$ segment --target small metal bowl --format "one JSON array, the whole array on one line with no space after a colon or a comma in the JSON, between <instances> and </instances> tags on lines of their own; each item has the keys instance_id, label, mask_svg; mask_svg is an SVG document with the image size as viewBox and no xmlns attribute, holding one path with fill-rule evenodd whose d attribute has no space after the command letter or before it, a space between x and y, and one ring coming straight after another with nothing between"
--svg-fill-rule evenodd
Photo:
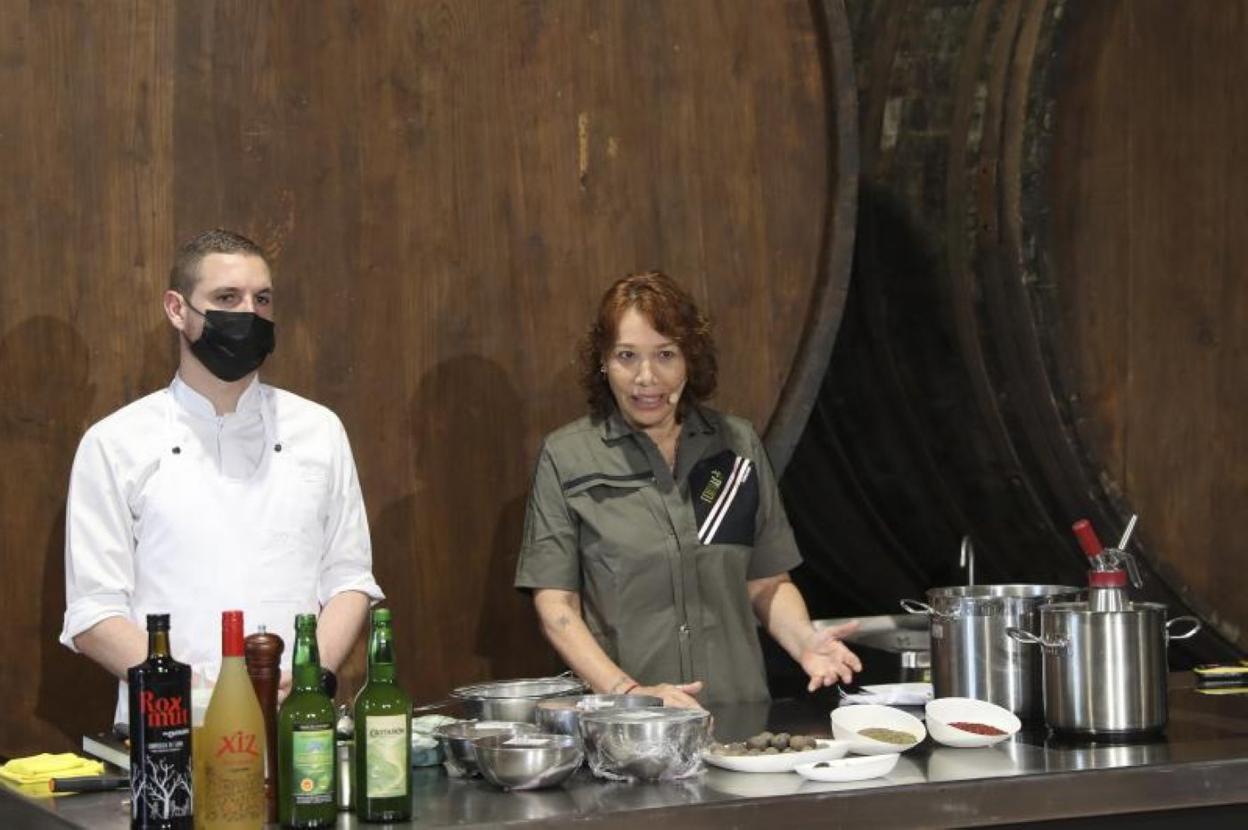
<instances>
[{"instance_id":1,"label":"small metal bowl","mask_svg":"<svg viewBox=\"0 0 1248 830\"><path fill-rule=\"evenodd\" d=\"M448 770L454 775L471 776L480 774L477 764L473 742L478 739L490 736L510 736L538 733L538 728L530 723L499 721L467 721L440 725L433 730L433 735L437 738L445 756Z\"/></svg>"},{"instance_id":2,"label":"small metal bowl","mask_svg":"<svg viewBox=\"0 0 1248 830\"><path fill-rule=\"evenodd\" d=\"M541 700L536 705L536 724L542 732L571 735L579 739L579 723L581 714L590 711L652 707L663 707L663 701L660 697L645 695L600 694L566 696Z\"/></svg>"},{"instance_id":3,"label":"small metal bowl","mask_svg":"<svg viewBox=\"0 0 1248 830\"><path fill-rule=\"evenodd\" d=\"M635 780L648 781L680 779L702 770L702 754L710 739L710 714L704 710L651 707L632 709L583 712L580 719L580 728L588 764L596 776L614 780Z\"/></svg>"},{"instance_id":4,"label":"small metal bowl","mask_svg":"<svg viewBox=\"0 0 1248 830\"><path fill-rule=\"evenodd\" d=\"M497 735L475 739L474 746L476 761L482 775L490 783L507 790L524 790L558 786L579 768L584 756L575 739L571 736L536 732L531 734L509 735Z\"/></svg>"},{"instance_id":5,"label":"small metal bowl","mask_svg":"<svg viewBox=\"0 0 1248 830\"><path fill-rule=\"evenodd\" d=\"M586 685L574 676L546 678L495 681L456 688L450 693L450 697L461 702L463 710L469 718L487 720L534 722L536 705L539 700L585 692Z\"/></svg>"}]
</instances>

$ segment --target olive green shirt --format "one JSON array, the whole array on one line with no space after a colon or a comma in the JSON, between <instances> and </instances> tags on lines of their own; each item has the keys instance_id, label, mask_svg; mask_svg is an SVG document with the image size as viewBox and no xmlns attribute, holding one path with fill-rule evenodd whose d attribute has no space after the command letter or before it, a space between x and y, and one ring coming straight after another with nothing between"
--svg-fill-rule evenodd
<instances>
[{"instance_id":1,"label":"olive green shirt","mask_svg":"<svg viewBox=\"0 0 1248 830\"><path fill-rule=\"evenodd\" d=\"M587 626L603 650L641 684L704 681L700 702L709 703L767 700L768 693L756 622L747 594L746 581L783 574L802 562L772 472L759 438L747 420L693 407L683 421L674 474L649 436L628 426L617 411L601 422L584 417L548 435L542 447L527 508L524 539L514 585L526 589L551 588L579 592Z\"/></svg>"}]
</instances>

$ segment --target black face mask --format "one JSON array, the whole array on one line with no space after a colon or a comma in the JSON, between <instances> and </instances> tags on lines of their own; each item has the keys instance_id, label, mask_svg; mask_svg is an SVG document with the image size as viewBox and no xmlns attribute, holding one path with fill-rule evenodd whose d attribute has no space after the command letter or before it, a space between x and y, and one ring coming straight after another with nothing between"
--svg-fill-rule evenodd
<instances>
[{"instance_id":1,"label":"black face mask","mask_svg":"<svg viewBox=\"0 0 1248 830\"><path fill-rule=\"evenodd\" d=\"M191 351L212 374L226 382L235 381L258 369L275 347L275 328L273 323L252 312L238 312L215 310L201 312L187 302L187 307L205 319L200 338L190 344Z\"/></svg>"}]
</instances>

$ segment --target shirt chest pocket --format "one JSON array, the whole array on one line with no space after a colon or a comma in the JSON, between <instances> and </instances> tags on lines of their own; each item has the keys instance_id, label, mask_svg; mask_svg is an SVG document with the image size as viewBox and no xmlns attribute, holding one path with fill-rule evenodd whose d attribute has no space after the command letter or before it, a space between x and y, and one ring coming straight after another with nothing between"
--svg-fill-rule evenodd
<instances>
[{"instance_id":1,"label":"shirt chest pocket","mask_svg":"<svg viewBox=\"0 0 1248 830\"><path fill-rule=\"evenodd\" d=\"M261 555L261 569L285 587L285 592L295 595L306 594L315 583L319 563L324 547L324 535L329 493L328 471L322 466L294 461L280 477L281 492L275 499L268 518L264 549Z\"/></svg>"},{"instance_id":2,"label":"shirt chest pocket","mask_svg":"<svg viewBox=\"0 0 1248 830\"><path fill-rule=\"evenodd\" d=\"M689 477L689 489L698 530L698 540L704 545L734 545L753 546L755 537L756 520L759 504L759 487L756 467L750 459L726 450L701 461L691 471Z\"/></svg>"},{"instance_id":3,"label":"shirt chest pocket","mask_svg":"<svg viewBox=\"0 0 1248 830\"><path fill-rule=\"evenodd\" d=\"M605 569L615 575L620 576L636 573L664 556L670 535L670 524L661 512L656 511L653 501L653 477L649 473L632 476L602 476L588 477L564 489L568 504L578 518L578 544L587 566Z\"/></svg>"}]
</instances>

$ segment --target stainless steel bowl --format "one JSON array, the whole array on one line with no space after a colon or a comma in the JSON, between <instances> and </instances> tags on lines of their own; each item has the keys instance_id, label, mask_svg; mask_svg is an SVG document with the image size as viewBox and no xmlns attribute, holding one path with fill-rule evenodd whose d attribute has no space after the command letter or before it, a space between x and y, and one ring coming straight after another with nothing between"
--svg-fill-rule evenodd
<instances>
[{"instance_id":1,"label":"stainless steel bowl","mask_svg":"<svg viewBox=\"0 0 1248 830\"><path fill-rule=\"evenodd\" d=\"M571 735L580 740L579 725L580 716L583 712L592 711L653 707L663 707L662 698L648 695L592 694L590 695L576 695L545 699L537 702L535 717L537 725L543 732Z\"/></svg>"},{"instance_id":2,"label":"stainless steel bowl","mask_svg":"<svg viewBox=\"0 0 1248 830\"><path fill-rule=\"evenodd\" d=\"M467 721L447 724L436 727L433 732L443 750L449 772L462 776L470 776L479 774L474 747L474 740L491 736L510 736L538 733L538 728L530 723L502 721Z\"/></svg>"},{"instance_id":3,"label":"stainless steel bowl","mask_svg":"<svg viewBox=\"0 0 1248 830\"><path fill-rule=\"evenodd\" d=\"M710 714L703 710L650 707L645 708L583 712L580 717L580 729L588 764L596 776L616 780L637 780L648 781L680 779L701 770L703 751L710 741Z\"/></svg>"},{"instance_id":4,"label":"stainless steel bowl","mask_svg":"<svg viewBox=\"0 0 1248 830\"><path fill-rule=\"evenodd\" d=\"M510 790L525 790L556 786L572 775L582 762L583 754L575 739L571 736L536 732L531 734L513 735L496 735L474 740L474 750L479 769L485 779L496 786Z\"/></svg>"},{"instance_id":5,"label":"stainless steel bowl","mask_svg":"<svg viewBox=\"0 0 1248 830\"><path fill-rule=\"evenodd\" d=\"M584 692L586 687L583 682L573 677L551 678L508 680L476 684L455 688L449 695L462 703L466 716L473 719L488 720L534 722L536 704L539 700Z\"/></svg>"}]
</instances>

